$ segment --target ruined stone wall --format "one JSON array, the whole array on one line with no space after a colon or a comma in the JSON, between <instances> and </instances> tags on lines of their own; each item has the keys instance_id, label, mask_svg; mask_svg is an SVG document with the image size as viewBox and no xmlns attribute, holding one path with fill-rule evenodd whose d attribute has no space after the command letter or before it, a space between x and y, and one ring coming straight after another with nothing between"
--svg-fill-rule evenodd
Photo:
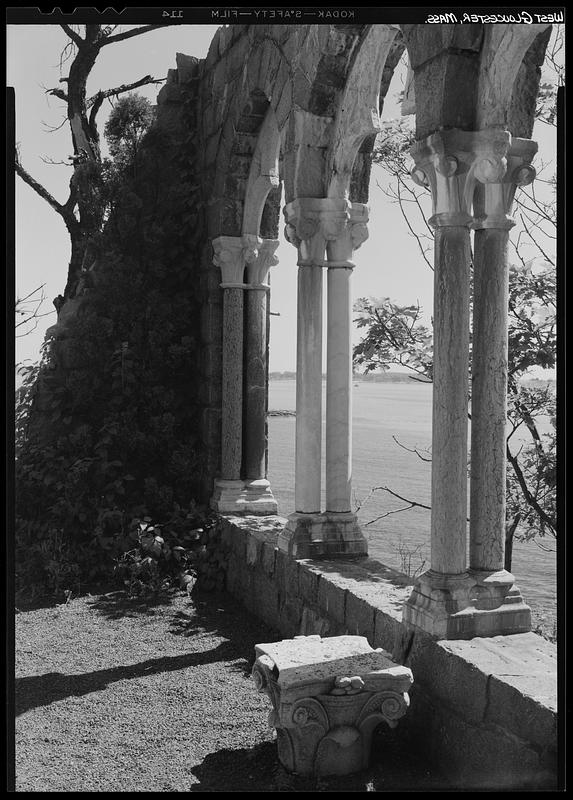
<instances>
[{"instance_id":1,"label":"ruined stone wall","mask_svg":"<svg viewBox=\"0 0 573 800\"><path fill-rule=\"evenodd\" d=\"M410 711L393 732L413 754L421 750L437 761L455 789L550 789L557 785L556 646L533 633L459 641L437 641L421 632L407 634L402 623L402 607L411 590L413 580L373 560L294 560L276 547L277 538L286 521L280 518L228 517L220 520L219 535L209 542L211 577L224 575L226 587L246 608L277 631L277 637L289 638L299 634L331 636L349 634L365 636L372 647L381 647L393 653L394 660L411 668L414 676Z\"/></svg>"}]
</instances>

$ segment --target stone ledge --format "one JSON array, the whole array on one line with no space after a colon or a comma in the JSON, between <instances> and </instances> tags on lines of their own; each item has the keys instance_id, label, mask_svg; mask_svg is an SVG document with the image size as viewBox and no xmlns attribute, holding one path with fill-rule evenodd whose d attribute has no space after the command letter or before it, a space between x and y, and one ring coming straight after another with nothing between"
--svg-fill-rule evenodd
<instances>
[{"instance_id":1,"label":"stone ledge","mask_svg":"<svg viewBox=\"0 0 573 800\"><path fill-rule=\"evenodd\" d=\"M459 780L467 786L478 786L479 765L491 761L492 771L503 775L504 759L512 758L524 768L508 770L508 786L522 775L525 786L537 774L550 785L556 748L557 728L557 673L556 646L533 633L466 640L436 640L424 633L408 631L402 624L402 608L411 591L413 580L373 559L292 559L277 548L276 542L286 520L280 517L221 517L223 541L233 551L228 565L227 586L248 608L286 636L315 634L330 636L348 633L365 636L371 645L393 653L394 660L411 668L415 681L409 725L411 735L429 739L438 759L451 758L453 771L464 775ZM480 756L468 752L476 744Z\"/></svg>"}]
</instances>

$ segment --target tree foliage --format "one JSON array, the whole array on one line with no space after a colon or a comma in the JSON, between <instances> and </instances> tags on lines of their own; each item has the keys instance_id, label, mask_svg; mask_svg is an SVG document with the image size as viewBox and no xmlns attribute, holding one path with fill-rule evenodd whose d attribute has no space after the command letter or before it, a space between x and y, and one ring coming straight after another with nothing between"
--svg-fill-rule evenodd
<instances>
[{"instance_id":1,"label":"tree foliage","mask_svg":"<svg viewBox=\"0 0 573 800\"><path fill-rule=\"evenodd\" d=\"M45 91L64 103L73 152L68 159L72 172L67 200L59 202L49 190L37 181L23 165L18 148L15 153L15 169L20 178L60 216L70 236L71 251L67 282L62 297L63 302L75 296L82 272L90 269L95 259L94 244L106 218L106 198L97 116L105 100L115 98L140 86L161 82L148 75L132 83L99 90L93 95L88 95L88 79L104 47L151 31L162 26L148 25L121 31L118 26L88 25L83 26L62 24L61 27L68 39L60 57L60 72L68 71L60 79L60 86Z\"/></svg>"},{"instance_id":2,"label":"tree foliage","mask_svg":"<svg viewBox=\"0 0 573 800\"><path fill-rule=\"evenodd\" d=\"M98 242L98 267L84 276L77 298L67 303L57 325L46 338L41 365L27 372L17 413L16 511L16 577L20 600L47 593L58 596L65 588L111 578L115 566L131 588L147 583L156 587L170 574L175 579L188 567L192 552L204 546L194 533L209 528L204 509L196 506L202 452L198 434L197 372L199 360L199 311L191 253L199 251L202 223L194 144L195 98L191 93L182 108L185 120L177 131L150 131L126 169L118 170L112 208ZM139 524L154 532L154 543L149 546Z\"/></svg>"},{"instance_id":3,"label":"tree foliage","mask_svg":"<svg viewBox=\"0 0 573 800\"><path fill-rule=\"evenodd\" d=\"M109 146L110 153L115 160L134 160L142 140L153 119L153 106L146 98L132 92L118 100L110 114L104 128L104 133Z\"/></svg>"}]
</instances>

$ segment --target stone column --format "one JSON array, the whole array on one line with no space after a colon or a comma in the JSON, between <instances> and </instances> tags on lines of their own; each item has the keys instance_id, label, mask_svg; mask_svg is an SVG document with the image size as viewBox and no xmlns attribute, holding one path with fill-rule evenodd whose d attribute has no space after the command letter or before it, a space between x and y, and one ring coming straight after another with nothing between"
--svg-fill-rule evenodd
<instances>
[{"instance_id":1,"label":"stone column","mask_svg":"<svg viewBox=\"0 0 573 800\"><path fill-rule=\"evenodd\" d=\"M297 557L304 557L309 554L310 542L320 536L322 521L321 516L322 379L322 332L323 318L322 297L323 289L322 272L324 264L326 239L320 218L324 200L318 198L298 198L284 208L286 223L285 235L298 251L297 324L296 428L295 463L295 510L278 540L278 547Z\"/></svg>"},{"instance_id":2,"label":"stone column","mask_svg":"<svg viewBox=\"0 0 573 800\"><path fill-rule=\"evenodd\" d=\"M509 231L514 224L510 214L516 187L532 183L536 173L530 162L538 147L531 140L513 139L505 157L506 148L495 147L499 132L490 132L476 163L475 174L479 182L476 188L474 212L474 294L472 358L470 522L470 574L476 582L475 592L481 597L481 605L499 609L498 614L504 614L503 626L519 631L530 628L530 610L523 602L512 575L504 569L506 513L506 427L508 360L508 295L509 279L508 256Z\"/></svg>"},{"instance_id":3,"label":"stone column","mask_svg":"<svg viewBox=\"0 0 573 800\"><path fill-rule=\"evenodd\" d=\"M345 198L299 198L286 206L287 238L298 248L297 377L295 496L296 509L279 539L278 545L295 557L361 555L367 554L366 542L350 509L351 365L350 329L351 321L349 278L353 265L350 259L353 249L365 239L366 206L350 204ZM327 511L321 514L322 347L322 269L329 267L328 296L326 465Z\"/></svg>"},{"instance_id":4,"label":"stone column","mask_svg":"<svg viewBox=\"0 0 573 800\"><path fill-rule=\"evenodd\" d=\"M416 166L411 175L416 183L431 188L433 213L429 221L435 230L434 267L434 356L433 381L431 511L431 569L421 576L404 608L404 623L444 638L457 638L465 623L458 613L467 607L470 582L466 569L467 523L468 399L470 239L471 205L473 193L472 159L472 135L460 130L434 134L413 146L412 153Z\"/></svg>"},{"instance_id":5,"label":"stone column","mask_svg":"<svg viewBox=\"0 0 573 800\"><path fill-rule=\"evenodd\" d=\"M216 482L211 503L212 508L221 513L233 513L242 512L243 491L244 485L241 479L242 453L243 381L243 326L244 274L247 252L242 237L221 236L213 240L215 266L221 269L223 294L222 376L221 476Z\"/></svg>"},{"instance_id":6,"label":"stone column","mask_svg":"<svg viewBox=\"0 0 573 800\"><path fill-rule=\"evenodd\" d=\"M332 212L331 232L326 244L328 273L327 300L327 384L326 407L326 488L325 539L329 542L328 550L331 555L335 548L346 555L367 555L367 542L359 527L356 514L352 510L352 319L351 277L354 264L351 260L354 252L367 237L368 208L364 204L354 203L343 209Z\"/></svg>"},{"instance_id":7,"label":"stone column","mask_svg":"<svg viewBox=\"0 0 573 800\"><path fill-rule=\"evenodd\" d=\"M411 176L418 184L428 186L432 191L433 213L430 222L435 230L433 422L432 457L431 569L420 577L404 608L404 620L407 625L424 630L440 638L467 638L525 631L529 628L517 614L511 620L498 608L504 600L467 570L467 511L469 323L470 229L473 225L472 208L477 181L491 182L489 162L484 161L484 152L506 153L511 137L506 131L497 131L490 137L489 133L452 130L435 134L415 145L412 152L417 165ZM492 270L482 264L478 269L478 319L484 314L484 303L494 301L498 311L506 300L497 272L499 265ZM485 321L498 331L495 347L499 345L500 330L507 321L493 321L496 312L485 311L480 327L478 349L484 349ZM505 490L498 468L495 477L487 478L490 487L499 493ZM490 369L485 395L492 391L496 382ZM491 466L489 455L477 470L481 476ZM498 419L485 424L497 430L496 437L500 436ZM483 279L495 281L483 294ZM481 261L493 254L482 251ZM480 513L490 514L482 502ZM492 356L488 344L486 361ZM498 382L496 391L506 392ZM485 193L489 197L492 190L486 187ZM499 240L494 255L499 254ZM478 387L478 396L485 391ZM484 359L478 354L478 364Z\"/></svg>"},{"instance_id":8,"label":"stone column","mask_svg":"<svg viewBox=\"0 0 573 800\"><path fill-rule=\"evenodd\" d=\"M407 623L448 639L452 631L454 614L466 607L469 581L466 569L467 524L468 398L469 306L471 194L467 191L471 145L460 131L456 137L450 133L437 133L416 144L411 152L417 165L411 176L417 184L430 187L432 194L433 214L429 221L435 229L434 270L434 357L433 380L431 511L431 569L421 576L404 608L404 618Z\"/></svg>"},{"instance_id":9,"label":"stone column","mask_svg":"<svg viewBox=\"0 0 573 800\"><path fill-rule=\"evenodd\" d=\"M270 287L267 281L270 267L278 263L275 252L279 244L278 240L264 240L258 239L256 243L257 257L247 265L246 320L245 353L245 406L244 467L245 486L244 507L246 513L262 515L277 513L277 504L266 476L267 429L266 421L267 411L267 332L268 320L267 309Z\"/></svg>"},{"instance_id":10,"label":"stone column","mask_svg":"<svg viewBox=\"0 0 573 800\"><path fill-rule=\"evenodd\" d=\"M284 210L287 224L285 233L288 240L298 248L296 383L295 511L289 521L291 528L288 533L300 532L303 527L308 531L316 524L320 524L321 498L322 399L322 274L326 244L326 238L320 222L323 201L319 198L299 198L286 206Z\"/></svg>"}]
</instances>

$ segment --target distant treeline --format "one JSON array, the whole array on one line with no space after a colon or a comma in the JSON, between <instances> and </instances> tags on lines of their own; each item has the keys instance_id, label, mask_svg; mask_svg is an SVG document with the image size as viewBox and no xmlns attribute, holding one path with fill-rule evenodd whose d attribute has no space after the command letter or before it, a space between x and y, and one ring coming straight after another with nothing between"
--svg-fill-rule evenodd
<instances>
[{"instance_id":1,"label":"distant treeline","mask_svg":"<svg viewBox=\"0 0 573 800\"><path fill-rule=\"evenodd\" d=\"M396 372L389 371L384 373L380 372L372 372L364 374L353 374L353 380L355 383L364 382L400 382L404 383L421 382L425 383L429 382L412 373ZM269 380L296 380L296 372L284 371L286 372L271 372L269 375ZM324 372L322 378L326 380L326 375Z\"/></svg>"},{"instance_id":2,"label":"distant treeline","mask_svg":"<svg viewBox=\"0 0 573 800\"><path fill-rule=\"evenodd\" d=\"M428 383L431 382L413 373L399 372L387 371L389 372L372 372L364 374L354 374L353 379L354 383L367 382L388 382L411 383ZM534 388L555 387L555 379L524 378L521 383ZM269 373L269 380L281 381L282 380L296 380L296 372L286 371L282 372L273 372ZM323 380L326 380L326 373L323 373Z\"/></svg>"}]
</instances>

